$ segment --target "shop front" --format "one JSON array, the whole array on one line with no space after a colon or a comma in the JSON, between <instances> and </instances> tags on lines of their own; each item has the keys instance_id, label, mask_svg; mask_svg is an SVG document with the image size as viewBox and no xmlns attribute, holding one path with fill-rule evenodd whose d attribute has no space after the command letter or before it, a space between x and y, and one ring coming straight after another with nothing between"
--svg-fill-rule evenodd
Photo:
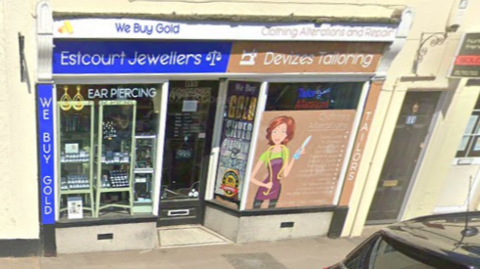
<instances>
[{"instance_id":1,"label":"shop front","mask_svg":"<svg viewBox=\"0 0 480 269\"><path fill-rule=\"evenodd\" d=\"M191 224L203 225L236 242L243 242L327 234L332 226L338 235L348 209L348 202L361 156L382 84L377 78L377 67L397 36L398 24L251 24L241 24L198 22L171 22L129 19L94 18L74 19L57 18L54 23L51 82L40 83L37 88L40 149L41 199L42 223L47 229L58 253L129 249L145 249L157 246L157 227Z\"/></svg>"}]
</instances>

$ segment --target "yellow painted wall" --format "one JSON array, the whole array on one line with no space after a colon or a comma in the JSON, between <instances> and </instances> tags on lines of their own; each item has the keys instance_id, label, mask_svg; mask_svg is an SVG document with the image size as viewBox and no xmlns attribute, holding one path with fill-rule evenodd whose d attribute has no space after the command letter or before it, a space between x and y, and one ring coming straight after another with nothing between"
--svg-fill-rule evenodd
<instances>
[{"instance_id":1,"label":"yellow painted wall","mask_svg":"<svg viewBox=\"0 0 480 269\"><path fill-rule=\"evenodd\" d=\"M479 92L477 88L470 87L463 88L465 81L458 87L459 79L450 80L446 77L462 33L476 30L478 26L478 17L477 12L480 8L480 1L470 1L468 9L458 32L450 34L444 43L435 47L428 46L428 52L421 64L418 72L418 76L434 76L435 80L419 82L402 82L398 79L403 76L414 77L411 70L416 51L419 45L419 39L421 32L442 32L446 25L450 14L446 1L421 1L416 8L416 18L404 48L395 60L390 70L382 92L380 103L376 112L369 139L366 146L370 150L365 151L350 205L351 214L348 215L343 234L345 236L355 236L360 235L363 229L393 133L393 129L407 90L420 89L424 90L433 89L450 91L450 97L449 101L434 123L436 127L431 134L430 142L426 151L402 216L400 220L431 214L435 207L448 182L448 173L457 148ZM391 104L383 104L392 96Z\"/></svg>"},{"instance_id":2,"label":"yellow painted wall","mask_svg":"<svg viewBox=\"0 0 480 269\"><path fill-rule=\"evenodd\" d=\"M409 86L398 82L398 77L410 74L413 59L421 32L426 31L432 32L443 31L454 0L395 0L373 1L363 0L327 1L305 0L300 2L286 0L244 1L195 1L111 0L50 0L54 12L91 13L170 14L206 14L284 16L292 15L320 17L324 16L339 17L370 17L387 18L391 16L395 9L411 6L416 10L416 18L404 49L394 62L382 92L359 171L346 226L346 234L356 234L362 228L383 163L396 119L406 91ZM37 149L35 106L35 63L36 55L35 32L35 10L36 0L1 0L0 5L0 61L5 64L0 65L0 125L2 129L0 133L0 180L3 184L0 190L0 238L38 238ZM445 74L459 35L454 35L448 39L446 44L431 50L421 67L421 74L436 74L440 77L437 81L413 86L430 87L445 87L446 83ZM426 177L425 183L414 187L412 199L421 199L422 194L421 189L431 183L428 178L435 175L436 184L442 184L442 175L431 172L436 151L432 150L425 158L425 171L420 171L419 181ZM26 45L26 57L28 65L30 84L20 82L18 44L17 37L18 31L25 35ZM453 131L448 134L435 134L431 145L442 145L449 142L458 145L458 133ZM457 103L454 107L458 109L467 107L472 98L470 93L460 93L454 99ZM480 10L480 2L472 1L470 11L464 23L474 25L478 19L472 11ZM441 130L448 130L455 118L466 116L456 110L442 119L444 125ZM418 207L407 207L407 216L416 215L427 210L432 202L433 198ZM452 154L448 153L436 164L445 165Z\"/></svg>"},{"instance_id":3,"label":"yellow painted wall","mask_svg":"<svg viewBox=\"0 0 480 269\"><path fill-rule=\"evenodd\" d=\"M466 88L461 86L457 89L452 101L447 110L438 118L432 138L427 149L426 154L419 172L405 212L402 218L403 220L424 215L430 215L437 204L438 199L447 183L447 176L451 167L451 163L454 157L465 128L477 98L479 89ZM452 191L453 196L458 194ZM459 173L458 177L462 176Z\"/></svg>"},{"instance_id":4,"label":"yellow painted wall","mask_svg":"<svg viewBox=\"0 0 480 269\"><path fill-rule=\"evenodd\" d=\"M0 239L12 239L16 238L29 239L39 239L37 157L35 106L35 61L36 57L35 44L35 22L34 18L36 1L28 0L21 1L0 1L0 151ZM25 82L20 82L20 72L18 32L25 36L25 55L27 60L29 84Z\"/></svg>"},{"instance_id":5,"label":"yellow painted wall","mask_svg":"<svg viewBox=\"0 0 480 269\"><path fill-rule=\"evenodd\" d=\"M331 0L327 1L306 0L306 1L271 0L259 1L243 1L236 0L228 1L205 1L199 0L187 1L135 0L107 0L103 1L91 0L73 1L75 0L50 0L55 12L75 12L90 13L94 12L109 13L170 14L174 13L179 14L207 14L238 15L263 15L272 16L276 15L287 16L292 14L296 15L315 16L325 16L340 17L344 16L367 17L389 17L396 8L403 8L405 1L400 0L390 0L382 1L380 5L374 1L363 1L349 0L340 2ZM363 5L362 2L372 3L368 5Z\"/></svg>"}]
</instances>

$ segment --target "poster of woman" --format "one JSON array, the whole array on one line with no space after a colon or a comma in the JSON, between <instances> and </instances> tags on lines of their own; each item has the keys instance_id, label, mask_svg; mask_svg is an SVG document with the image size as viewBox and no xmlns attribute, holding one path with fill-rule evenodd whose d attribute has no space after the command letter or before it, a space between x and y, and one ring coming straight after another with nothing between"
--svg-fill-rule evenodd
<instances>
[{"instance_id":1,"label":"poster of woman","mask_svg":"<svg viewBox=\"0 0 480 269\"><path fill-rule=\"evenodd\" d=\"M341 170L356 110L336 110L300 111L267 111L263 113L250 175L248 192L246 204L246 209L265 209L309 206L332 205L338 185Z\"/></svg>"},{"instance_id":2,"label":"poster of woman","mask_svg":"<svg viewBox=\"0 0 480 269\"><path fill-rule=\"evenodd\" d=\"M260 208L265 201L269 202L268 208L275 208L281 192L282 187L281 180L287 178L295 163L295 161L299 159L301 155L305 154L305 149L311 137L308 137L305 142L295 153L291 159L287 144L294 138L295 132L295 121L292 117L286 116L280 116L273 119L268 126L266 138L268 141L269 148L261 155L252 172L250 182L258 186L253 205L254 210ZM257 176L262 168L266 168L267 172L266 178L262 181L258 180Z\"/></svg>"}]
</instances>

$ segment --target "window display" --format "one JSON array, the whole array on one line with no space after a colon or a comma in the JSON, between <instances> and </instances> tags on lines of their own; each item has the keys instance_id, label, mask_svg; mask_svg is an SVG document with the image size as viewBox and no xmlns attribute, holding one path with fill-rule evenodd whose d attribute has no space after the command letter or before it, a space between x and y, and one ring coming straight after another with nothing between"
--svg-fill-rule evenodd
<instances>
[{"instance_id":1,"label":"window display","mask_svg":"<svg viewBox=\"0 0 480 269\"><path fill-rule=\"evenodd\" d=\"M170 81L169 100L167 114L167 123L163 164L161 198L163 200L175 200L198 199L201 191L200 181L201 175L208 169L206 158L211 143L209 138L212 136L213 122L215 111L215 98L218 92L219 81Z\"/></svg>"},{"instance_id":2,"label":"window display","mask_svg":"<svg viewBox=\"0 0 480 269\"><path fill-rule=\"evenodd\" d=\"M359 82L349 82L347 83L273 83L269 84L268 97L266 107L266 111L279 110L312 110L335 109L356 109L362 90L363 83Z\"/></svg>"},{"instance_id":3,"label":"window display","mask_svg":"<svg viewBox=\"0 0 480 269\"><path fill-rule=\"evenodd\" d=\"M136 143L136 147L134 177L134 212L151 212L153 205L152 197L154 168L156 148L156 135L139 135L135 137Z\"/></svg>"},{"instance_id":4,"label":"window display","mask_svg":"<svg viewBox=\"0 0 480 269\"><path fill-rule=\"evenodd\" d=\"M60 219L71 219L105 217L121 215L127 216L136 213L152 213L152 189L155 173L156 139L160 109L160 85L57 85L58 128L59 172L58 180L60 208Z\"/></svg>"},{"instance_id":5,"label":"window display","mask_svg":"<svg viewBox=\"0 0 480 269\"><path fill-rule=\"evenodd\" d=\"M133 192L132 187L133 169L133 165L134 145L135 140L134 136L135 124L134 119L136 115L136 100L99 101L99 134L97 148L98 146L96 198L97 203L95 216L98 217L100 213L103 209L114 208L121 208L128 209L132 214L133 200L131 199Z\"/></svg>"},{"instance_id":6,"label":"window display","mask_svg":"<svg viewBox=\"0 0 480 269\"><path fill-rule=\"evenodd\" d=\"M245 179L249 190L246 199L246 209L257 210L277 208L288 208L336 205L335 196L338 188L341 188L341 170L344 165L346 152L351 136L358 105L364 82L344 83L309 83L269 83L267 103L260 122L256 146L254 158L249 178Z\"/></svg>"},{"instance_id":7,"label":"window display","mask_svg":"<svg viewBox=\"0 0 480 269\"><path fill-rule=\"evenodd\" d=\"M60 128L58 138L58 146L60 153L59 173L60 183L59 193L60 209L60 214L64 215L68 218L78 218L78 214L74 215L72 210L66 210L72 207L68 205L70 200L81 201L83 210L85 210L87 216L93 216L93 188L92 184L93 178L93 155L94 125L93 127L95 113L94 108L94 103L91 101L79 101L73 106L71 102L66 102L60 101L58 104L58 119ZM68 88L69 87L65 87L65 92Z\"/></svg>"}]
</instances>

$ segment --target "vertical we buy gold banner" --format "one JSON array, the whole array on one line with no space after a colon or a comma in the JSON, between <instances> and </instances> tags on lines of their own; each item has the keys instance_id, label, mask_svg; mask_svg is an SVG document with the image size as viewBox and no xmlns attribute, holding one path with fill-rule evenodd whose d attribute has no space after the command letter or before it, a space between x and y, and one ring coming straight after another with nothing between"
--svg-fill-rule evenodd
<instances>
[{"instance_id":1,"label":"vertical we buy gold banner","mask_svg":"<svg viewBox=\"0 0 480 269\"><path fill-rule=\"evenodd\" d=\"M216 180L215 193L234 202L238 202L245 179L245 175L250 147L259 91L261 84L256 82L244 82L230 81L228 87L225 114L221 139L221 148Z\"/></svg>"},{"instance_id":2,"label":"vertical we buy gold banner","mask_svg":"<svg viewBox=\"0 0 480 269\"><path fill-rule=\"evenodd\" d=\"M356 111L352 110L324 110L310 111L271 111L263 113L252 167L251 176L248 180L249 184L248 197L246 205L246 209L299 207L327 205L332 205L340 174Z\"/></svg>"}]
</instances>

